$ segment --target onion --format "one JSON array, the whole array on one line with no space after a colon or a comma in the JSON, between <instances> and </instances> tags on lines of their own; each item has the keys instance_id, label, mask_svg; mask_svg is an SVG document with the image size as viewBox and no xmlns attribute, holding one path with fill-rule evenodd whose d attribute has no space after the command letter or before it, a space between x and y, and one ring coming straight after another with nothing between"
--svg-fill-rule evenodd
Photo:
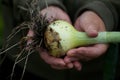
<instances>
[{"instance_id":1,"label":"onion","mask_svg":"<svg viewBox=\"0 0 120 80\"><path fill-rule=\"evenodd\" d=\"M61 20L57 20L53 22L47 27L47 28L44 35L44 40L46 47L48 50L50 54L51 55L56 57L60 57L65 55L67 51L71 49L76 47L85 46L93 44L102 43L116 43L120 42L120 32L99 32L97 37L94 38L88 37L86 33L84 32L80 32L75 29L72 25L65 21Z\"/></svg>"}]
</instances>

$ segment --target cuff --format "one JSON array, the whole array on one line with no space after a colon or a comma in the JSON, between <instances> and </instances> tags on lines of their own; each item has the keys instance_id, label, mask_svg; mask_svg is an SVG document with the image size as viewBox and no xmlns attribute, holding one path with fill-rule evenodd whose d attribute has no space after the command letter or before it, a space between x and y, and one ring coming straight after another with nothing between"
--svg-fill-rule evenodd
<instances>
[{"instance_id":1,"label":"cuff","mask_svg":"<svg viewBox=\"0 0 120 80\"><path fill-rule=\"evenodd\" d=\"M107 5L106 6L107 2L106 4L104 2L98 1L94 1L85 5L81 8L80 8L76 14L75 18L76 18L85 11L88 10L94 11L97 15L98 13L98 16L100 16L104 23L106 27L106 30L109 31L114 30L117 26L118 22L118 18L116 17L118 17L116 12L114 8L113 8L111 4Z\"/></svg>"}]
</instances>

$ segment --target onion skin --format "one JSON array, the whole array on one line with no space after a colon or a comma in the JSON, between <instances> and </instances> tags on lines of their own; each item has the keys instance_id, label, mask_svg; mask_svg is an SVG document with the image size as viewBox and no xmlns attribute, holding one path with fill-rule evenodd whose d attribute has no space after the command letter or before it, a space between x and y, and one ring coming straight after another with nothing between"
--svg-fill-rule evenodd
<instances>
[{"instance_id":1,"label":"onion skin","mask_svg":"<svg viewBox=\"0 0 120 80\"><path fill-rule=\"evenodd\" d=\"M116 43L120 42L120 32L99 32L97 37L93 38L88 37L86 33L84 32L80 32L75 29L72 25L65 21L61 20L57 20L53 22L49 25L48 26L45 32L44 36L44 40L46 47L48 50L50 54L51 55L57 57L59 57L64 56L67 51L71 49L76 47L85 46L98 43Z\"/></svg>"}]
</instances>

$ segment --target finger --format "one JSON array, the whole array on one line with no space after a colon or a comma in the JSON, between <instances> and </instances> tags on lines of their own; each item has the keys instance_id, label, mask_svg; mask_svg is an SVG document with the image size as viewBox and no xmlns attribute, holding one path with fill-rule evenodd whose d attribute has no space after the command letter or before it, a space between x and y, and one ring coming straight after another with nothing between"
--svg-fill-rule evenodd
<instances>
[{"instance_id":1,"label":"finger","mask_svg":"<svg viewBox=\"0 0 120 80\"><path fill-rule=\"evenodd\" d=\"M34 36L34 34L33 30L30 29L28 32L27 36L32 37Z\"/></svg>"},{"instance_id":2,"label":"finger","mask_svg":"<svg viewBox=\"0 0 120 80\"><path fill-rule=\"evenodd\" d=\"M68 56L64 58L64 62L67 63L67 64L72 62L75 61L79 60L79 59L75 57Z\"/></svg>"},{"instance_id":3,"label":"finger","mask_svg":"<svg viewBox=\"0 0 120 80\"><path fill-rule=\"evenodd\" d=\"M61 66L65 66L65 62L60 58L56 58L51 56L47 54L41 54L41 56L44 60L45 62L51 65Z\"/></svg>"},{"instance_id":4,"label":"finger","mask_svg":"<svg viewBox=\"0 0 120 80\"><path fill-rule=\"evenodd\" d=\"M83 31L81 27L80 26L80 18L76 18L78 19L75 21L74 27L79 31Z\"/></svg>"},{"instance_id":5,"label":"finger","mask_svg":"<svg viewBox=\"0 0 120 80\"><path fill-rule=\"evenodd\" d=\"M82 47L80 50L81 55L88 57L90 57L93 58L91 57L96 58L100 56L106 52L108 47L108 45L106 44L97 44L95 45L86 47ZM78 50L79 52L79 49Z\"/></svg>"},{"instance_id":6,"label":"finger","mask_svg":"<svg viewBox=\"0 0 120 80\"><path fill-rule=\"evenodd\" d=\"M61 9L57 7L53 6L49 6L49 7L42 10L41 13L44 17L45 16L48 21L51 22L57 19L59 19L67 21L70 23L71 23L71 21L69 17L66 12L65 12Z\"/></svg>"},{"instance_id":7,"label":"finger","mask_svg":"<svg viewBox=\"0 0 120 80\"><path fill-rule=\"evenodd\" d=\"M75 57L67 58L67 56L64 60L66 64L67 62L67 67L70 69L74 67L78 70L81 70L81 64L77 61L80 59L76 58L73 58Z\"/></svg>"},{"instance_id":8,"label":"finger","mask_svg":"<svg viewBox=\"0 0 120 80\"><path fill-rule=\"evenodd\" d=\"M71 20L70 20L68 15L64 12L62 13L64 14L57 14L56 17L58 19L64 20L71 24L72 23ZM64 17L63 18L63 16L64 16Z\"/></svg>"},{"instance_id":9,"label":"finger","mask_svg":"<svg viewBox=\"0 0 120 80\"><path fill-rule=\"evenodd\" d=\"M73 62L73 63L76 70L80 71L82 68L82 64L80 62L76 61Z\"/></svg>"},{"instance_id":10,"label":"finger","mask_svg":"<svg viewBox=\"0 0 120 80\"><path fill-rule=\"evenodd\" d=\"M69 59L69 57L75 57L73 56L77 54L75 53L79 53L78 52L77 48L73 49L72 49L67 52L67 57L68 55L67 59L68 58L67 62Z\"/></svg>"},{"instance_id":11,"label":"finger","mask_svg":"<svg viewBox=\"0 0 120 80\"><path fill-rule=\"evenodd\" d=\"M67 63L66 66L68 69L72 69L74 67L73 63Z\"/></svg>"},{"instance_id":12,"label":"finger","mask_svg":"<svg viewBox=\"0 0 120 80\"><path fill-rule=\"evenodd\" d=\"M31 30L30 29L27 35L28 39L27 45L28 43L29 45L32 41L31 37L35 36L34 35L34 32Z\"/></svg>"},{"instance_id":13,"label":"finger","mask_svg":"<svg viewBox=\"0 0 120 80\"><path fill-rule=\"evenodd\" d=\"M77 30L80 31L85 31L86 32L88 36L92 37L96 37L98 35L97 28L95 25L90 25L92 24L87 25L87 24L80 21L80 18L78 18L75 23L75 25L74 25Z\"/></svg>"},{"instance_id":14,"label":"finger","mask_svg":"<svg viewBox=\"0 0 120 80\"><path fill-rule=\"evenodd\" d=\"M32 31L31 28L28 32L27 37L27 43L26 50L29 50L29 46L32 42L33 41L32 38L34 35L33 29Z\"/></svg>"},{"instance_id":15,"label":"finger","mask_svg":"<svg viewBox=\"0 0 120 80\"><path fill-rule=\"evenodd\" d=\"M66 55L70 56L77 57L81 57L84 56L82 57L88 59L91 58L95 58L101 55L107 51L108 45L102 44L99 44L95 45L86 47L82 47L75 49L73 49L75 50L70 52ZM74 54L74 52L75 52L75 53Z\"/></svg>"},{"instance_id":16,"label":"finger","mask_svg":"<svg viewBox=\"0 0 120 80\"><path fill-rule=\"evenodd\" d=\"M61 66L65 66L66 65L63 59L62 58L58 58L48 55L50 54L45 51L40 51L39 53L42 59L47 63L51 65Z\"/></svg>"},{"instance_id":17,"label":"finger","mask_svg":"<svg viewBox=\"0 0 120 80\"><path fill-rule=\"evenodd\" d=\"M78 48L74 48L76 49L72 49L67 52L67 56L69 56L65 58L65 62L67 63L68 62L79 60L85 59L84 58L84 56L80 54Z\"/></svg>"},{"instance_id":18,"label":"finger","mask_svg":"<svg viewBox=\"0 0 120 80\"><path fill-rule=\"evenodd\" d=\"M86 32L88 36L92 37L96 37L98 34L98 32L95 26L96 25L90 25L86 27L84 27L84 31Z\"/></svg>"}]
</instances>

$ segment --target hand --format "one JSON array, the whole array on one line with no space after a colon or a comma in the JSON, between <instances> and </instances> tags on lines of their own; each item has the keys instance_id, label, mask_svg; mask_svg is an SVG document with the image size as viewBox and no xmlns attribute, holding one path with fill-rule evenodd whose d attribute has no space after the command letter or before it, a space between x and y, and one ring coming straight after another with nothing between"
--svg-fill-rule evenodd
<instances>
[{"instance_id":1,"label":"hand","mask_svg":"<svg viewBox=\"0 0 120 80\"><path fill-rule=\"evenodd\" d=\"M89 37L95 37L97 36L99 31L105 31L105 26L101 18L95 13L91 11L86 11L78 17L75 23L75 27L78 31L82 31L86 32ZM80 63L78 63L78 61L83 60L81 61L86 61L91 60L98 57L102 55L107 51L108 45L106 44L97 44L93 45L84 47L81 47L69 50L67 53L67 55L64 60L65 60L66 63L77 61L77 62L78 66Z\"/></svg>"},{"instance_id":2,"label":"hand","mask_svg":"<svg viewBox=\"0 0 120 80\"><path fill-rule=\"evenodd\" d=\"M57 58L49 55L49 53L44 49L38 48L40 49L36 49L38 50L40 55L43 60L53 68L56 69L68 69L73 67L73 64L71 63L65 64L67 63L65 63L63 58ZM55 20L58 19L65 20L70 23L71 23L71 22L67 14L61 9L54 6L50 6L50 7L43 9L40 13L43 15L41 16L45 16L48 21L51 22L55 19Z\"/></svg>"},{"instance_id":3,"label":"hand","mask_svg":"<svg viewBox=\"0 0 120 80\"><path fill-rule=\"evenodd\" d=\"M43 17L44 15L48 21L51 22L57 19L64 20L70 23L71 23L71 21L69 17L66 13L67 12L65 12L61 9L57 7L53 6L49 6L49 7L44 9L40 11L40 15L41 13Z\"/></svg>"}]
</instances>

